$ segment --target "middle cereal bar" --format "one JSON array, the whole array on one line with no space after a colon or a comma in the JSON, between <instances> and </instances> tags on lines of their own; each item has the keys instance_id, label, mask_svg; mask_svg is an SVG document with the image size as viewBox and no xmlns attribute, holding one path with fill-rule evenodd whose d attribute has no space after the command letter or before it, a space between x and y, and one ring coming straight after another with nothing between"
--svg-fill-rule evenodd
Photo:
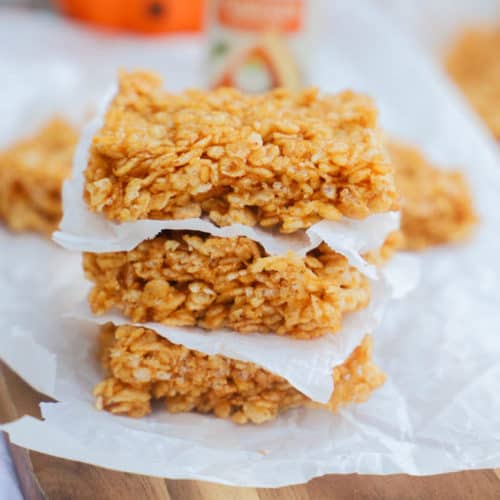
<instances>
[{"instance_id":1,"label":"middle cereal bar","mask_svg":"<svg viewBox=\"0 0 500 500\"><path fill-rule=\"evenodd\" d=\"M195 325L209 330L227 328L243 333L262 332L308 339L339 331L344 314L367 306L370 300L370 282L359 270L350 265L347 259L324 244L311 251L303 258L291 253L280 256L268 256L259 244L245 237L222 238L190 231L165 231L154 239L145 241L130 251L106 253L85 253L83 262L86 275L94 284L89 300L93 312L99 314L116 307L128 318L135 322L154 322L176 326Z\"/></svg>"}]
</instances>

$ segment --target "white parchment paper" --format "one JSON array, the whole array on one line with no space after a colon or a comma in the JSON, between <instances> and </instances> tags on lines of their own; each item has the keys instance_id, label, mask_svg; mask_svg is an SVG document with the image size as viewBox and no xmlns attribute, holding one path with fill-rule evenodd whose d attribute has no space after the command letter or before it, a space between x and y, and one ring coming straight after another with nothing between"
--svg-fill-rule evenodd
<instances>
[{"instance_id":1,"label":"white parchment paper","mask_svg":"<svg viewBox=\"0 0 500 500\"><path fill-rule=\"evenodd\" d=\"M456 36L459 36L462 30L470 27L497 24L500 19L500 3L496 0L438 0L403 0L371 0L374 4L376 1L383 10L384 14L388 14L397 23L407 31L425 48L436 56L441 57L446 53Z\"/></svg>"},{"instance_id":2,"label":"white parchment paper","mask_svg":"<svg viewBox=\"0 0 500 500\"><path fill-rule=\"evenodd\" d=\"M418 255L423 277L416 290L393 305L375 334L376 360L388 374L388 382L365 404L347 408L335 417L321 410L295 410L264 426L240 426L201 415L171 415L159 412L139 421L94 411L90 389L99 376L92 350L96 328L58 318L81 294L74 272L78 258L30 237L14 238L0 232L0 354L23 376L41 390L59 398L63 403L43 405L44 422L27 417L4 426L14 443L46 453L126 471L160 476L201 479L239 485L274 486L298 483L328 472L383 474L394 473L433 474L455 470L500 467L500 326L500 213L498 206L500 171L496 149L478 124L477 119L451 89L438 68L371 7L374 2L328 2L316 27L324 51L314 50L314 79L325 91L349 87L370 92L381 105L383 125L391 134L419 145L432 160L463 169L469 177L481 221L474 239L469 244L438 249ZM90 43L71 31L71 55L88 52L92 43L105 47L97 57L113 52L104 41ZM37 23L29 26L34 36L61 41L58 25L48 23L44 32ZM0 28L0 35L20 32L25 25L12 19ZM56 375L46 377L44 368L53 363L53 353L57 353ZM176 47L180 68L189 59ZM190 70L178 70L185 77ZM36 256L37 264L28 264Z\"/></svg>"}]
</instances>

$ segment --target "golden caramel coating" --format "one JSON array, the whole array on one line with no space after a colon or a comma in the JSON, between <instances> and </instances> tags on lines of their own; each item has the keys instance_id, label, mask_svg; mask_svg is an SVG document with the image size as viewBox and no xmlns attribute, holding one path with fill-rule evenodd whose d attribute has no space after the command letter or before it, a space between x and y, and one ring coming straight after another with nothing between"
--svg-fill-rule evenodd
<instances>
[{"instance_id":1,"label":"golden caramel coating","mask_svg":"<svg viewBox=\"0 0 500 500\"><path fill-rule=\"evenodd\" d=\"M285 380L251 363L238 361L219 355L210 356L170 342L151 330L126 325L118 327L108 324L103 327L101 335L101 348L102 360L109 376L95 387L96 407L117 414L123 414L133 417L142 417L151 412L151 400L164 399L167 410L173 413L193 411L204 413L212 413L219 418L229 418L238 424L251 423L259 424L276 418L279 413L288 409L303 406L322 407L334 411L345 404L365 402L374 390L383 384L385 376L371 361L372 342L368 335L343 364L333 369L334 391L329 403L323 405L313 402L293 387Z\"/></svg>"},{"instance_id":2,"label":"golden caramel coating","mask_svg":"<svg viewBox=\"0 0 500 500\"><path fill-rule=\"evenodd\" d=\"M94 136L86 173L85 198L91 210L102 213L111 220L130 221L141 219L180 219L204 215L220 226L236 223L279 228L281 232L288 233L307 227L323 219L337 220L344 216L359 218L396 208L396 195L392 170L379 137L376 109L367 97L348 92L320 98L314 88L296 92L280 89L261 95L245 95L234 89L225 88L208 92L191 90L176 96L163 91L161 80L151 73L139 72L121 75L119 90L108 109L102 129Z\"/></svg>"},{"instance_id":3,"label":"golden caramel coating","mask_svg":"<svg viewBox=\"0 0 500 500\"><path fill-rule=\"evenodd\" d=\"M496 138L500 140L500 27L472 29L466 31L457 39L448 56L446 63L447 70L451 76L489 127Z\"/></svg>"},{"instance_id":4,"label":"golden caramel coating","mask_svg":"<svg viewBox=\"0 0 500 500\"><path fill-rule=\"evenodd\" d=\"M77 133L68 123L60 119L54 119L49 122L33 137L20 141L0 154L0 217L13 231L35 231L48 235L56 229L62 215L61 192L63 180L70 174L73 152L77 142Z\"/></svg>"},{"instance_id":5,"label":"golden caramel coating","mask_svg":"<svg viewBox=\"0 0 500 500\"><path fill-rule=\"evenodd\" d=\"M407 146L393 142L389 145L388 149L395 168L396 182L402 198L402 213L401 228L404 238L404 245L406 249L415 250L421 250L434 245L462 241L469 237L477 221L467 181L462 173L457 171L441 170L428 163L419 151Z\"/></svg>"},{"instance_id":6,"label":"golden caramel coating","mask_svg":"<svg viewBox=\"0 0 500 500\"><path fill-rule=\"evenodd\" d=\"M175 326L196 325L209 330L226 327L242 333L256 332L273 333L301 338L312 338L339 330L345 313L365 307L370 299L370 287L368 279L349 264L346 258L323 245L301 258L292 253L282 256L268 256L260 245L245 237L226 238L214 237L203 233L166 231L157 237L143 242L132 251L97 254L84 253L83 264L86 276L95 284L88 298L93 312L100 314L115 306L134 322L152 321Z\"/></svg>"}]
</instances>

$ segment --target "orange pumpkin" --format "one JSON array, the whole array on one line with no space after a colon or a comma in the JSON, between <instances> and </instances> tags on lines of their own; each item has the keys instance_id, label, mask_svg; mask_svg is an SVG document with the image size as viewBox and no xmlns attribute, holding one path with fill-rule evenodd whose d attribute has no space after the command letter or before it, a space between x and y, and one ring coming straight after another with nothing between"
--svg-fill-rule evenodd
<instances>
[{"instance_id":1,"label":"orange pumpkin","mask_svg":"<svg viewBox=\"0 0 500 500\"><path fill-rule=\"evenodd\" d=\"M155 34L184 31L200 31L202 24L205 0L54 0L56 4L64 14L98 26L146 34Z\"/></svg>"}]
</instances>

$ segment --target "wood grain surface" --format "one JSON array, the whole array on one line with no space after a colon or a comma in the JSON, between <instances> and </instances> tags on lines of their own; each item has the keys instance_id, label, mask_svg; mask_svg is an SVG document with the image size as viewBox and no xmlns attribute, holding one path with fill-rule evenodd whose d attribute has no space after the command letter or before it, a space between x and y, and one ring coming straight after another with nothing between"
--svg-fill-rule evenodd
<instances>
[{"instance_id":1,"label":"wood grain surface","mask_svg":"<svg viewBox=\"0 0 500 500\"><path fill-rule=\"evenodd\" d=\"M25 498L29 500L192 500L370 500L378 499L389 500L447 500L500 500L500 471L484 470L423 477L412 477L404 475L378 476L342 475L331 475L315 479L304 485L275 489L237 488L190 480L166 480L112 471L76 462L69 461L25 450L14 445L9 445L22 487ZM0 422L13 420L24 414L39 416L38 403L47 399L34 391L0 362Z\"/></svg>"}]
</instances>

